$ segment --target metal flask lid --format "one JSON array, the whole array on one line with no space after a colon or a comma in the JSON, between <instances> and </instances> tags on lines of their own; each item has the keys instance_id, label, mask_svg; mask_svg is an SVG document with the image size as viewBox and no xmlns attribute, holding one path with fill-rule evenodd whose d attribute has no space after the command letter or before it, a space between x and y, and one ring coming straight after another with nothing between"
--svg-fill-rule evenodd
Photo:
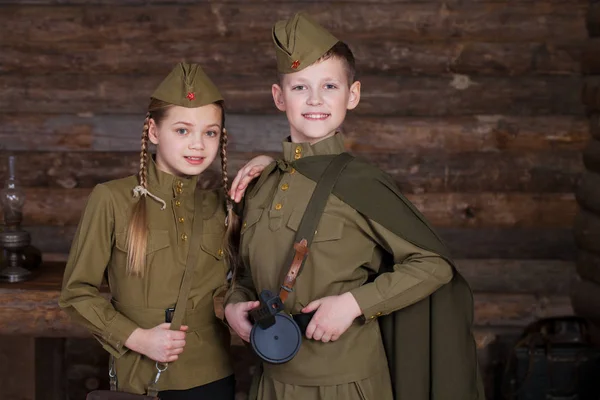
<instances>
[{"instance_id":1,"label":"metal flask lid","mask_svg":"<svg viewBox=\"0 0 600 400\"><path fill-rule=\"evenodd\" d=\"M255 324L251 331L250 338L250 342L253 349L258 356L265 361L274 364L282 364L287 362L293 358L299 350L302 340L302 335L296 322L287 313L280 312L275 315L275 323L266 328L261 327L260 324Z\"/></svg>"}]
</instances>

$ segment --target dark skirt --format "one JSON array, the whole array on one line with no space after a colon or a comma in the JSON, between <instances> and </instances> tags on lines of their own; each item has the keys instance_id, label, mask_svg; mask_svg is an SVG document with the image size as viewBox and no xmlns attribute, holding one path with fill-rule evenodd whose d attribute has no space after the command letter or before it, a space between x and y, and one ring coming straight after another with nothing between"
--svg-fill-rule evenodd
<instances>
[{"instance_id":1,"label":"dark skirt","mask_svg":"<svg viewBox=\"0 0 600 400\"><path fill-rule=\"evenodd\" d=\"M235 379L233 374L227 377L207 384L186 390L172 390L160 391L159 396L160 400L214 400L212 399L234 400L235 396Z\"/></svg>"}]
</instances>

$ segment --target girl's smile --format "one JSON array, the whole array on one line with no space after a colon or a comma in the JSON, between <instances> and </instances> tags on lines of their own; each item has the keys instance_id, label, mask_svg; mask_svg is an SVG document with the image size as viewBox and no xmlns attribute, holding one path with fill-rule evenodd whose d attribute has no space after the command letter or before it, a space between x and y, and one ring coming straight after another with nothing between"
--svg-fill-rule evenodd
<instances>
[{"instance_id":1,"label":"girl's smile","mask_svg":"<svg viewBox=\"0 0 600 400\"><path fill-rule=\"evenodd\" d=\"M200 165L204 162L205 158L203 157L197 157L185 156L186 161L192 165Z\"/></svg>"}]
</instances>

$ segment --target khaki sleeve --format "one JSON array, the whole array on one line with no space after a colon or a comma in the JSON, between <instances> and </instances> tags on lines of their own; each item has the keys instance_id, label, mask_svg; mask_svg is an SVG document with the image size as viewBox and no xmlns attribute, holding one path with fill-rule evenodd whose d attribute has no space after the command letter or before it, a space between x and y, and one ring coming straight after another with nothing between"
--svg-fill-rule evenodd
<instances>
[{"instance_id":1,"label":"khaki sleeve","mask_svg":"<svg viewBox=\"0 0 600 400\"><path fill-rule=\"evenodd\" d=\"M225 296L224 302L225 306L228 304L235 304L241 302L253 301L257 300L256 291L249 268L244 268L238 273L234 282L232 282L231 286Z\"/></svg>"},{"instance_id":2,"label":"khaki sleeve","mask_svg":"<svg viewBox=\"0 0 600 400\"><path fill-rule=\"evenodd\" d=\"M375 280L351 291L362 311L364 318L368 322L379 316L388 314L417 302L425 298L452 279L453 275L453 267L439 255L416 246L396 235L373 220L366 220L365 230L381 248L393 256L394 265L393 271L380 274ZM374 258L380 260L379 256Z\"/></svg>"},{"instance_id":3,"label":"khaki sleeve","mask_svg":"<svg viewBox=\"0 0 600 400\"><path fill-rule=\"evenodd\" d=\"M123 344L138 326L128 318L116 311L110 302L107 294L101 294L99 289L103 281L104 275L111 256L114 239L114 210L111 193L105 185L97 185L91 193L74 238L63 278L63 283L59 303L60 307L76 322L89 329L106 350L118 358L128 350Z\"/></svg>"},{"instance_id":4,"label":"khaki sleeve","mask_svg":"<svg viewBox=\"0 0 600 400\"><path fill-rule=\"evenodd\" d=\"M239 262L243 264L239 267L224 298L224 308L229 304L234 304L242 302L253 301L257 300L257 296L249 265L249 260L245 259L240 253ZM240 224L246 217L246 203L245 199L247 193L252 190L256 182L255 178L249 185L242 200L236 207L236 214L244 217L240 219ZM239 236L239 241L244 233L245 224L240 227L240 235L231 235L234 236Z\"/></svg>"}]
</instances>

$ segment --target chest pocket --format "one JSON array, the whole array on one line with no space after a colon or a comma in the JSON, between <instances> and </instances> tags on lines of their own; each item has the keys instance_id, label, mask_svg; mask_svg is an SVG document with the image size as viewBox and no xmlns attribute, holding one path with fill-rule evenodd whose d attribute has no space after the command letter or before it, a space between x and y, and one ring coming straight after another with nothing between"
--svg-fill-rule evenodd
<instances>
[{"instance_id":1,"label":"chest pocket","mask_svg":"<svg viewBox=\"0 0 600 400\"><path fill-rule=\"evenodd\" d=\"M342 238L344 227L344 220L341 218L327 213L323 213L318 224L316 233L313 242L320 242L338 240ZM300 211L292 211L286 226L296 232L298 229L304 212Z\"/></svg>"},{"instance_id":2,"label":"chest pocket","mask_svg":"<svg viewBox=\"0 0 600 400\"><path fill-rule=\"evenodd\" d=\"M159 250L166 248L170 246L169 231L167 230L157 230L153 229L148 231L148 238L146 250L147 255L151 254ZM115 233L115 247L123 252L127 253L127 233Z\"/></svg>"}]
</instances>

